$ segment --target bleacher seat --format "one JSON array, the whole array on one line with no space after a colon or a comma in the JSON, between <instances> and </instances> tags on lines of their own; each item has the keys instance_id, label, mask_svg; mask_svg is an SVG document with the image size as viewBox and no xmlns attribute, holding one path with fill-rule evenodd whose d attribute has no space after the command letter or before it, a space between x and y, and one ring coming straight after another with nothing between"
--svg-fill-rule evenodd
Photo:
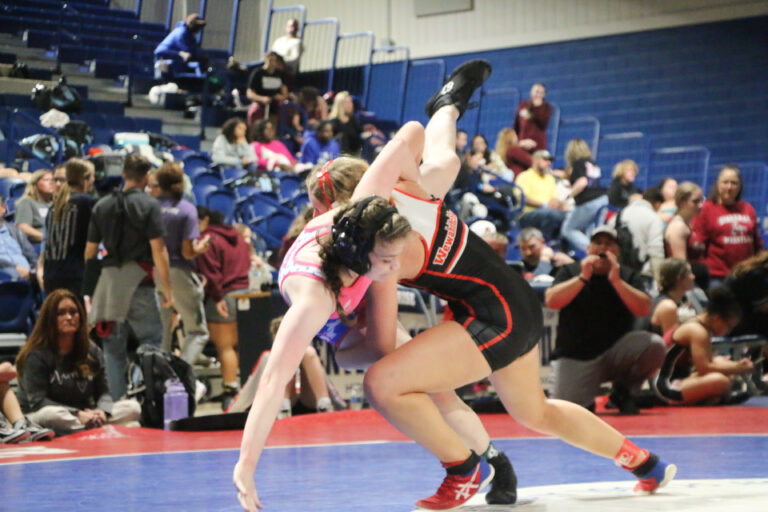
<instances>
[{"instance_id":1,"label":"bleacher seat","mask_svg":"<svg viewBox=\"0 0 768 512\"><path fill-rule=\"evenodd\" d=\"M29 333L34 325L35 303L32 287L27 281L9 281L0 283L0 333Z\"/></svg>"},{"instance_id":2,"label":"bleacher seat","mask_svg":"<svg viewBox=\"0 0 768 512\"><path fill-rule=\"evenodd\" d=\"M224 189L219 189L209 192L205 198L206 200L205 205L211 210L215 210L223 213L227 224L231 224L235 220L236 206L236 197L232 191Z\"/></svg>"}]
</instances>

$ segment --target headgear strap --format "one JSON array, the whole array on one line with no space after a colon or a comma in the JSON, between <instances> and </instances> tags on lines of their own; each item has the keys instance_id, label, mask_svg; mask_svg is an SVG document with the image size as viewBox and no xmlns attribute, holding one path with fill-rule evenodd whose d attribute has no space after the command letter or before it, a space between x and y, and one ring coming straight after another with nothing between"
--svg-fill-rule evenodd
<instances>
[{"instance_id":1,"label":"headgear strap","mask_svg":"<svg viewBox=\"0 0 768 512\"><path fill-rule=\"evenodd\" d=\"M369 254L373 249L378 231L398 210L389 204L365 225L361 222L364 210L377 196L373 195L359 201L354 208L335 223L332 229L333 251L345 266L361 275L367 273L371 266Z\"/></svg>"},{"instance_id":2,"label":"headgear strap","mask_svg":"<svg viewBox=\"0 0 768 512\"><path fill-rule=\"evenodd\" d=\"M327 184L330 192L335 197L335 191L329 173L329 169L334 160L330 160L319 170L317 174L318 184L322 195L329 210L333 208L332 202L328 196L325 191L324 184Z\"/></svg>"}]
</instances>

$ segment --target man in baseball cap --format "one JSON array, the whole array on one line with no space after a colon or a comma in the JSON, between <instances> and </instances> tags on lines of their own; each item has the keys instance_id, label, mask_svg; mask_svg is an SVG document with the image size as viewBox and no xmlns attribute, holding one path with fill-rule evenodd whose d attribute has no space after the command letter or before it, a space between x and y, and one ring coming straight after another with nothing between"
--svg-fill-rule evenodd
<instances>
[{"instance_id":1,"label":"man in baseball cap","mask_svg":"<svg viewBox=\"0 0 768 512\"><path fill-rule=\"evenodd\" d=\"M647 331L633 330L636 318L649 315L652 299L644 292L644 284L640 274L619 264L620 248L616 231L612 226L604 225L593 230L583 261L563 266L557 274L553 286L546 291L545 300L548 307L560 310L554 364L555 385L553 397L571 401L588 408L594 408L594 401L602 382L612 381L610 401L623 414L638 414L638 408L635 400L644 381L654 375L662 363L666 350L664 342L660 336Z\"/></svg>"}]
</instances>

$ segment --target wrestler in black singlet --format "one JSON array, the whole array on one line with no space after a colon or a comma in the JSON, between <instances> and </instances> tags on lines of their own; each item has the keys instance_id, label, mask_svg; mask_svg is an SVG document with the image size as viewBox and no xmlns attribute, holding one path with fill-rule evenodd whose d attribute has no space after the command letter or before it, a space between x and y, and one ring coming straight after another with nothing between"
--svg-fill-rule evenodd
<instances>
[{"instance_id":1,"label":"wrestler in black singlet","mask_svg":"<svg viewBox=\"0 0 768 512\"><path fill-rule=\"evenodd\" d=\"M474 233L438 200L426 200L395 190L392 195L392 199L400 214L407 218L424 243L427 258L420 274L413 279L400 282L405 285L424 289L446 300L455 320L464 326L483 354L493 371L503 368L532 349L539 341L543 332L542 310L538 297L521 275L506 265L490 246Z\"/></svg>"}]
</instances>

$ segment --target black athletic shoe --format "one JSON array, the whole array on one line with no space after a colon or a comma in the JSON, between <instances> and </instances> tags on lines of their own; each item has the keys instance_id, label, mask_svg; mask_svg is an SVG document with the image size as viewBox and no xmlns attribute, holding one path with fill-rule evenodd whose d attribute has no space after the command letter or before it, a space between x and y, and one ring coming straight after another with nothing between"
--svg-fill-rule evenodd
<instances>
[{"instance_id":1,"label":"black athletic shoe","mask_svg":"<svg viewBox=\"0 0 768 512\"><path fill-rule=\"evenodd\" d=\"M29 418L25 416L14 424L14 429L23 430L29 433L31 435L24 442L44 441L50 440L55 437L55 432L36 423L32 422Z\"/></svg>"},{"instance_id":2,"label":"black athletic shoe","mask_svg":"<svg viewBox=\"0 0 768 512\"><path fill-rule=\"evenodd\" d=\"M449 78L442 88L433 95L425 106L425 112L430 118L440 108L447 105L454 105L459 111L459 118L461 118L468 107L469 100L476 89L482 85L491 74L492 68L489 62L481 59L466 61L454 69Z\"/></svg>"},{"instance_id":3,"label":"black athletic shoe","mask_svg":"<svg viewBox=\"0 0 768 512\"><path fill-rule=\"evenodd\" d=\"M619 410L620 414L625 415L636 415L640 413L640 411L637 405L627 389L622 385L614 382L612 386L612 391L609 397L609 402ZM608 403L605 408L610 408Z\"/></svg>"},{"instance_id":4,"label":"black athletic shoe","mask_svg":"<svg viewBox=\"0 0 768 512\"><path fill-rule=\"evenodd\" d=\"M503 452L499 452L498 455L488 459L489 464L493 466L495 473L494 478L491 483L491 489L486 495L486 502L489 504L501 504L506 505L515 503L517 496L517 479L512 464Z\"/></svg>"}]
</instances>

